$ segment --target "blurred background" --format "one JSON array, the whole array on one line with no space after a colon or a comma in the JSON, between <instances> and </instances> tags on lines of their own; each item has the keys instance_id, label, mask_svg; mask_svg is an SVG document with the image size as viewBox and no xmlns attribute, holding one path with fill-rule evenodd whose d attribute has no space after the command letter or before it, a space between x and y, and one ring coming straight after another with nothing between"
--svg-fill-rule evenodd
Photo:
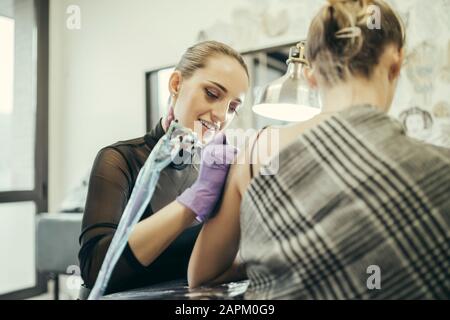
<instances>
[{"instance_id":1,"label":"blurred background","mask_svg":"<svg viewBox=\"0 0 450 320\"><path fill-rule=\"evenodd\" d=\"M193 1L173 0L0 0L0 298L76 298L80 282L75 253L78 247L78 235L90 168L99 149L114 142L143 136L166 111L168 75L186 48L198 41L211 39L227 43L242 53L250 69L252 85L243 110L232 126L247 128L259 128L267 124L284 124L254 114L251 109L252 103L264 85L284 74L290 46L306 38L309 22L325 1L309 0L197 0ZM441 146L450 147L450 0L433 0L429 3L417 0L389 0L405 21L407 28L407 58L391 114L402 122L411 136Z\"/></svg>"}]
</instances>

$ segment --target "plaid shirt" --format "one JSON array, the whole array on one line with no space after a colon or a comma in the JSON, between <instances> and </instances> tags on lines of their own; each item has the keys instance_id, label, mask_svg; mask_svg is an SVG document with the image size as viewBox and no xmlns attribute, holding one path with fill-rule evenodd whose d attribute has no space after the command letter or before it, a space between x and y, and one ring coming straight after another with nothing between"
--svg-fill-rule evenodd
<instances>
[{"instance_id":1,"label":"plaid shirt","mask_svg":"<svg viewBox=\"0 0 450 320\"><path fill-rule=\"evenodd\" d=\"M281 151L279 158L280 169L276 175L268 176L261 175L252 180L250 186L244 196L241 208L241 257L246 263L250 283L245 297L251 299L450 299L450 150L425 144L407 137L399 123L373 107L366 105L352 108L337 114L301 135L287 148ZM379 277L381 288L371 288L372 274ZM379 271L376 275L371 271L372 265Z\"/></svg>"}]
</instances>

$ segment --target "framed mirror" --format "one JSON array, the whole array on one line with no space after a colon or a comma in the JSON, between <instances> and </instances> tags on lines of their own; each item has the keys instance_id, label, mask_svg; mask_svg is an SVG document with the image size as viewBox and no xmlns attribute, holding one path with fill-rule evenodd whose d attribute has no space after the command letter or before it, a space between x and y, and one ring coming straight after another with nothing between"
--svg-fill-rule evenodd
<instances>
[{"instance_id":1,"label":"framed mirror","mask_svg":"<svg viewBox=\"0 0 450 320\"><path fill-rule=\"evenodd\" d=\"M243 105L240 109L239 113L230 125L231 128L258 129L266 125L279 125L286 124L286 122L269 119L258 115L252 112L252 107L256 98L260 93L264 86L285 74L287 70L287 62L290 47L297 43L292 43L284 45L241 53L248 67L251 79L250 88ZM167 112L169 96L168 85L169 77L174 69L173 65L152 70L145 73L146 95L146 131L150 131Z\"/></svg>"}]
</instances>

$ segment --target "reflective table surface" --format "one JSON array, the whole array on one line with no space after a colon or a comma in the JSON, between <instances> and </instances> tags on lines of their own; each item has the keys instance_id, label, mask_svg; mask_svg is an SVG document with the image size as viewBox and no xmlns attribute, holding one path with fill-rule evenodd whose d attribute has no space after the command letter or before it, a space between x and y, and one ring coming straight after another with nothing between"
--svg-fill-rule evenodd
<instances>
[{"instance_id":1,"label":"reflective table surface","mask_svg":"<svg viewBox=\"0 0 450 320\"><path fill-rule=\"evenodd\" d=\"M248 280L229 283L211 287L201 287L193 289L189 289L186 281L174 281L147 287L112 294L102 297L102 300L226 300L242 300L245 292L248 286Z\"/></svg>"}]
</instances>

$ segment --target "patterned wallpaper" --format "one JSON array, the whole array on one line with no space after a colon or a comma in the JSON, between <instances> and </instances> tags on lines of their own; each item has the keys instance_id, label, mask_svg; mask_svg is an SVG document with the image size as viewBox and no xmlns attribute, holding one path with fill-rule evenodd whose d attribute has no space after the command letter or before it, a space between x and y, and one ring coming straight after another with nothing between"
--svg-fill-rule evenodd
<instances>
[{"instance_id":1,"label":"patterned wallpaper","mask_svg":"<svg viewBox=\"0 0 450 320\"><path fill-rule=\"evenodd\" d=\"M407 28L407 43L405 64L390 114L403 122L409 135L436 145L450 147L450 0L387 0L401 15ZM232 12L232 16L220 21L200 31L197 40L214 39L225 42L242 51L252 49L268 47L283 43L290 43L305 38L309 23L314 15L326 1L308 0L246 0Z\"/></svg>"},{"instance_id":2,"label":"patterned wallpaper","mask_svg":"<svg viewBox=\"0 0 450 320\"><path fill-rule=\"evenodd\" d=\"M432 0L428 1L410 0L391 0L392 5L399 11L405 22L407 29L407 37L406 60L391 113L404 123L409 135L434 144L450 148L450 0Z\"/></svg>"}]
</instances>

